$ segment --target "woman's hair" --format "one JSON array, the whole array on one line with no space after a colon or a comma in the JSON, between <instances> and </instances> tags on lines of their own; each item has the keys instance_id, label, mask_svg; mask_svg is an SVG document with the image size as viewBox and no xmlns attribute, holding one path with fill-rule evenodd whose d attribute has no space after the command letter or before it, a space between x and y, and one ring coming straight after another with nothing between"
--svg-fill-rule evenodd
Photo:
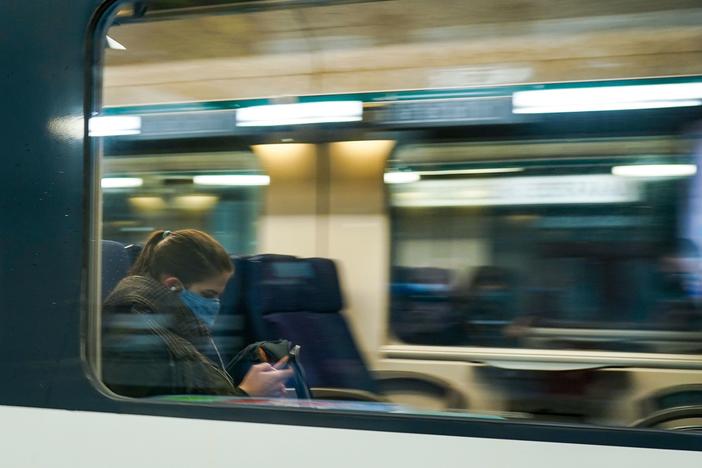
<instances>
[{"instance_id":1,"label":"woman's hair","mask_svg":"<svg viewBox=\"0 0 702 468\"><path fill-rule=\"evenodd\" d=\"M229 256L222 246L213 238L204 232L193 229L185 229L174 231L158 230L151 234L131 269L129 274L134 275L150 276L158 280L164 275L177 277L185 286L211 278L225 272L232 272L233 268Z\"/></svg>"}]
</instances>

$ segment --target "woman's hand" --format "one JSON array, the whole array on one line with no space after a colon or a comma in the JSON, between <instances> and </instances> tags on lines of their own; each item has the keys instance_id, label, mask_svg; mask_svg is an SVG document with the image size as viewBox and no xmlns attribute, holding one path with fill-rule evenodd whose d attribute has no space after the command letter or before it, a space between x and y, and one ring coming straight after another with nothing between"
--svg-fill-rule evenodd
<instances>
[{"instance_id":1,"label":"woman's hand","mask_svg":"<svg viewBox=\"0 0 702 468\"><path fill-rule=\"evenodd\" d=\"M239 388L251 396L266 397L283 397L285 394L285 383L293 374L293 369L283 369L288 360L286 356L274 365L267 363L262 363L252 366L243 379Z\"/></svg>"}]
</instances>

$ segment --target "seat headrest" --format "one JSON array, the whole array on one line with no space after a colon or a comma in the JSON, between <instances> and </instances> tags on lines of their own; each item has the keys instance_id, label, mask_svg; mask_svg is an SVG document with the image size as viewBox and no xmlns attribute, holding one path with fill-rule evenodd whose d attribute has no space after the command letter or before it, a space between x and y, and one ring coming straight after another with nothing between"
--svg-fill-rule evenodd
<instances>
[{"instance_id":1,"label":"seat headrest","mask_svg":"<svg viewBox=\"0 0 702 468\"><path fill-rule=\"evenodd\" d=\"M102 265L101 269L102 277L102 299L104 300L119 282L122 279L126 276L130 268L131 264L128 254L123 244L115 241L101 240Z\"/></svg>"},{"instance_id":2,"label":"seat headrest","mask_svg":"<svg viewBox=\"0 0 702 468\"><path fill-rule=\"evenodd\" d=\"M447 269L432 267L394 267L392 272L393 274L393 281L397 283L410 283L433 284L448 284L452 282L454 271Z\"/></svg>"},{"instance_id":3,"label":"seat headrest","mask_svg":"<svg viewBox=\"0 0 702 468\"><path fill-rule=\"evenodd\" d=\"M260 314L303 311L323 313L340 311L343 307L337 272L334 262L328 259L316 258L302 259L290 256L268 255L259 255L251 258L246 262L244 275L247 286L247 296L250 301L249 305Z\"/></svg>"},{"instance_id":4,"label":"seat headrest","mask_svg":"<svg viewBox=\"0 0 702 468\"><path fill-rule=\"evenodd\" d=\"M412 296L416 298L421 296L434 298L440 296L444 296L449 293L452 289L451 285L453 272L451 270L432 267L395 267L393 270L394 279L391 285L391 292L399 296Z\"/></svg>"},{"instance_id":5,"label":"seat headrest","mask_svg":"<svg viewBox=\"0 0 702 468\"><path fill-rule=\"evenodd\" d=\"M130 265L133 265L136 260L143 249L143 246L139 244L130 244L124 247L124 248L127 253L130 263Z\"/></svg>"},{"instance_id":6,"label":"seat headrest","mask_svg":"<svg viewBox=\"0 0 702 468\"><path fill-rule=\"evenodd\" d=\"M290 259L295 260L297 257L289 255L269 254L261 254L257 255L245 256L230 255L231 262L234 267L234 273L229 280L221 297L221 311L225 312L232 310L236 311L239 305L239 301L246 296L246 289L251 281L249 277L252 274L248 271L253 269L249 266L254 262L261 261L267 262L275 260L285 261Z\"/></svg>"}]
</instances>

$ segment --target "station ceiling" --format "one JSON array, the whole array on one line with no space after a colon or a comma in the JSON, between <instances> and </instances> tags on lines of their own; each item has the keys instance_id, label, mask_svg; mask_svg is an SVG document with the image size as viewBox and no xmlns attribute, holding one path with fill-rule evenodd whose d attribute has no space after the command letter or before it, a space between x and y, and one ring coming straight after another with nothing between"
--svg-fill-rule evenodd
<instances>
[{"instance_id":1,"label":"station ceiling","mask_svg":"<svg viewBox=\"0 0 702 468\"><path fill-rule=\"evenodd\" d=\"M589 1L569 0L392 0L363 3L348 3L232 14L201 15L189 14L176 19L153 21L123 22L110 28L109 34L127 49L106 51L105 104L114 105L380 90L478 86L503 84L696 74L702 74L702 11L699 0L668 0L664 2L644 0Z\"/></svg>"}]
</instances>

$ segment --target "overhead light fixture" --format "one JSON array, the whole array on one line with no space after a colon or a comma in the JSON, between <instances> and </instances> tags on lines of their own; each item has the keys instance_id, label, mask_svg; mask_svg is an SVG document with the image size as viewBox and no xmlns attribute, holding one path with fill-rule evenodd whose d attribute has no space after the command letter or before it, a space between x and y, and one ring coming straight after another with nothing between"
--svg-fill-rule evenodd
<instances>
[{"instance_id":1,"label":"overhead light fixture","mask_svg":"<svg viewBox=\"0 0 702 468\"><path fill-rule=\"evenodd\" d=\"M107 44L109 49L118 50L126 50L126 47L114 39L109 36L106 36L106 38Z\"/></svg>"},{"instance_id":2,"label":"overhead light fixture","mask_svg":"<svg viewBox=\"0 0 702 468\"><path fill-rule=\"evenodd\" d=\"M238 109L236 113L236 125L241 127L260 126L298 125L305 124L342 122L361 121L363 114L363 101L327 101L318 102L287 104L254 106Z\"/></svg>"},{"instance_id":3,"label":"overhead light fixture","mask_svg":"<svg viewBox=\"0 0 702 468\"><path fill-rule=\"evenodd\" d=\"M387 184L399 184L416 182L420 180L421 178L419 174L415 172L406 171L402 172L398 171L399 172L390 172L384 173L384 182Z\"/></svg>"},{"instance_id":4,"label":"overhead light fixture","mask_svg":"<svg viewBox=\"0 0 702 468\"><path fill-rule=\"evenodd\" d=\"M129 177L110 177L106 178L101 178L101 186L103 189L108 188L130 188L139 187L143 185L143 179L139 178Z\"/></svg>"},{"instance_id":5,"label":"overhead light fixture","mask_svg":"<svg viewBox=\"0 0 702 468\"><path fill-rule=\"evenodd\" d=\"M517 167L507 167L503 168L487 168L467 169L445 170L416 171L416 174L433 176L440 175L473 175L486 174L507 173L522 172L526 169Z\"/></svg>"},{"instance_id":6,"label":"overhead light fixture","mask_svg":"<svg viewBox=\"0 0 702 468\"><path fill-rule=\"evenodd\" d=\"M127 135L136 135L141 133L141 116L96 116L89 119L89 136L96 137Z\"/></svg>"},{"instance_id":7,"label":"overhead light fixture","mask_svg":"<svg viewBox=\"0 0 702 468\"><path fill-rule=\"evenodd\" d=\"M586 87L521 91L513 93L513 113L518 114L553 113L603 111L646 109L697 106L702 105L702 83L671 83L663 84L620 86Z\"/></svg>"},{"instance_id":8,"label":"overhead light fixture","mask_svg":"<svg viewBox=\"0 0 702 468\"><path fill-rule=\"evenodd\" d=\"M611 171L613 175L619 176L630 177L657 178L655 177L682 177L695 175L697 172L697 166L693 164L662 164L658 165L630 165L614 166Z\"/></svg>"},{"instance_id":9,"label":"overhead light fixture","mask_svg":"<svg viewBox=\"0 0 702 468\"><path fill-rule=\"evenodd\" d=\"M262 186L270 184L270 177L266 175L201 175L193 177L193 182L198 185L233 186Z\"/></svg>"},{"instance_id":10,"label":"overhead light fixture","mask_svg":"<svg viewBox=\"0 0 702 468\"><path fill-rule=\"evenodd\" d=\"M384 182L388 184L395 184L410 183L419 181L422 176L460 175L475 175L486 174L509 173L522 172L526 169L517 167L506 167L504 168L486 168L466 169L444 170L409 171L400 171L388 172L384 174Z\"/></svg>"},{"instance_id":11,"label":"overhead light fixture","mask_svg":"<svg viewBox=\"0 0 702 468\"><path fill-rule=\"evenodd\" d=\"M137 196L129 198L129 203L137 209L143 211L157 211L166 209L167 205L165 201L162 197L154 196Z\"/></svg>"},{"instance_id":12,"label":"overhead light fixture","mask_svg":"<svg viewBox=\"0 0 702 468\"><path fill-rule=\"evenodd\" d=\"M173 205L179 209L191 211L206 211L212 209L217 203L219 199L217 196L207 195L192 194L190 195L186 195L175 197L173 200Z\"/></svg>"}]
</instances>

